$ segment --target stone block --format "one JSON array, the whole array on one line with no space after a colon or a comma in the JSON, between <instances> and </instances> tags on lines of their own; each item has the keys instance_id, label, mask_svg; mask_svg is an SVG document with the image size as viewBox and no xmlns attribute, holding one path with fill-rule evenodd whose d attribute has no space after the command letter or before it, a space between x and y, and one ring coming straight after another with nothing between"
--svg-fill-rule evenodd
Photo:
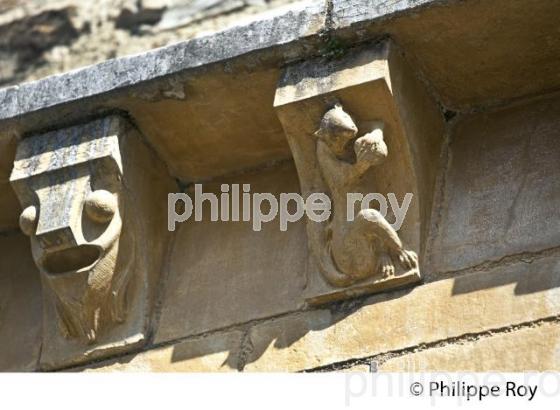
<instances>
[{"instance_id":1,"label":"stone block","mask_svg":"<svg viewBox=\"0 0 560 410\"><path fill-rule=\"evenodd\" d=\"M537 2L528 3L523 0L497 0L490 2L479 1L405 0L384 1L374 0L333 0L332 20L336 33L343 43L389 35L403 48L414 63L426 76L445 106L454 109L464 109L470 106L534 95L559 88L560 82L557 74L559 69L558 54L560 39L554 35L557 25L556 17L560 12L560 5Z\"/></svg>"},{"instance_id":2,"label":"stone block","mask_svg":"<svg viewBox=\"0 0 560 410\"><path fill-rule=\"evenodd\" d=\"M439 272L460 270L491 260L498 260L508 255L526 252L535 252L560 245L560 219L557 214L560 201L560 145L556 142L560 124L560 107L558 98L548 98L491 112L474 114L459 121L454 128L450 148L449 168L447 172L443 203L437 205L441 208L440 228L431 251L432 271Z\"/></svg>"},{"instance_id":3,"label":"stone block","mask_svg":"<svg viewBox=\"0 0 560 410\"><path fill-rule=\"evenodd\" d=\"M431 226L432 209L436 206L433 202L436 188L436 179L441 168L440 156L445 133L444 120L438 103L432 95L428 84L420 78L420 73L407 61L401 49L397 49L389 55L390 81L396 106L402 122L403 128L409 142L415 171L418 183L418 189L425 199L420 202L419 214L421 225L420 246L419 250L420 260L424 261L427 239Z\"/></svg>"},{"instance_id":4,"label":"stone block","mask_svg":"<svg viewBox=\"0 0 560 410\"><path fill-rule=\"evenodd\" d=\"M183 181L202 180L288 158L289 152L281 127L272 108L275 87L284 58L294 59L307 48L297 41L317 42L309 39L323 29L325 18L325 4L323 0L278 6L258 18L251 18L219 32L205 35L133 56L126 56L38 81L0 89L0 139L29 135L44 129L51 129L83 121L83 117L109 111L126 112L169 167L172 174Z\"/></svg>"},{"instance_id":5,"label":"stone block","mask_svg":"<svg viewBox=\"0 0 560 410\"><path fill-rule=\"evenodd\" d=\"M0 234L0 247L1 251L0 264L0 338L1 342L0 355L0 371L7 371L16 372L37 370L41 348L42 332L42 298L40 277L32 257L28 238L19 233L13 233L8 235Z\"/></svg>"},{"instance_id":6,"label":"stone block","mask_svg":"<svg viewBox=\"0 0 560 410\"><path fill-rule=\"evenodd\" d=\"M396 0L388 2L380 2L377 0L333 0L333 18L335 26L341 28L346 27L359 22L375 20L381 17L387 17L397 13L410 12L415 8L421 6L428 5L435 0Z\"/></svg>"},{"instance_id":7,"label":"stone block","mask_svg":"<svg viewBox=\"0 0 560 410\"><path fill-rule=\"evenodd\" d=\"M238 359L243 333L239 331L212 334L205 337L191 339L168 346L155 348L135 354L95 364L78 370L89 372L200 372L237 371Z\"/></svg>"},{"instance_id":8,"label":"stone block","mask_svg":"<svg viewBox=\"0 0 560 410\"><path fill-rule=\"evenodd\" d=\"M370 297L363 304L349 303L327 309L302 312L255 325L249 333L252 351L248 356L244 371L295 371L315 368L351 359L362 358L444 340L468 334L476 334L558 315L560 311L560 266L556 256L527 263L522 262L460 277L460 282L456 279L448 279L430 283L408 290Z\"/></svg>"},{"instance_id":9,"label":"stone block","mask_svg":"<svg viewBox=\"0 0 560 410\"><path fill-rule=\"evenodd\" d=\"M16 142L15 138L0 138L0 232L9 230L18 229L18 220L21 209L14 192L9 183L9 177L11 170L16 148Z\"/></svg>"},{"instance_id":10,"label":"stone block","mask_svg":"<svg viewBox=\"0 0 560 410\"><path fill-rule=\"evenodd\" d=\"M121 116L108 116L87 123L28 137L19 142L10 181L24 210L20 217L20 228L30 239L33 258L40 272L43 300L43 337L41 343L41 368L55 369L127 351L144 344L151 325L150 320L160 284L160 275L169 237L166 220L167 193L176 189L165 166L142 140L136 129Z\"/></svg>"},{"instance_id":11,"label":"stone block","mask_svg":"<svg viewBox=\"0 0 560 410\"><path fill-rule=\"evenodd\" d=\"M359 365L354 365L350 367L342 369L341 371L347 373L371 373L370 366L366 364L357 364Z\"/></svg>"},{"instance_id":12,"label":"stone block","mask_svg":"<svg viewBox=\"0 0 560 410\"><path fill-rule=\"evenodd\" d=\"M4 183L0 182L0 232L5 231L9 231L18 229L18 219L21 212L21 208L12 188L8 182Z\"/></svg>"},{"instance_id":13,"label":"stone block","mask_svg":"<svg viewBox=\"0 0 560 410\"><path fill-rule=\"evenodd\" d=\"M233 325L298 309L303 303L302 297L307 249L304 220L289 224L286 232L280 232L278 219L263 224L260 232L253 231L252 222L213 222L209 220L208 208L204 208L203 221L194 221L194 214L188 221L178 224L170 261L170 270L163 299L160 323L155 336L158 343ZM294 165L290 162L279 167L227 178L202 185L202 192L220 192L220 183L235 184L250 184L251 192L269 192L276 195L280 193L300 192Z\"/></svg>"},{"instance_id":14,"label":"stone block","mask_svg":"<svg viewBox=\"0 0 560 410\"><path fill-rule=\"evenodd\" d=\"M270 106L274 96L274 89L279 73L278 69L259 69L252 72L221 70L212 70L213 74L194 78L187 76L176 77L157 87L140 90L116 103L131 114L144 134L165 161L169 164L170 172L183 181L199 181L218 177L247 168L257 167L272 161L290 158L290 152L279 122L271 109L263 109Z\"/></svg>"},{"instance_id":15,"label":"stone block","mask_svg":"<svg viewBox=\"0 0 560 410\"><path fill-rule=\"evenodd\" d=\"M560 337L560 326L557 321L496 334L471 341L466 341L428 349L390 359L380 366L380 372L439 372L443 371L452 372L503 372L558 371L560 367L560 347L558 341Z\"/></svg>"},{"instance_id":16,"label":"stone block","mask_svg":"<svg viewBox=\"0 0 560 410\"><path fill-rule=\"evenodd\" d=\"M436 172L443 133L443 122L436 103L430 96L426 87L407 63L397 46L388 40L370 46L349 50L345 56L333 61L323 58L313 59L288 67L280 78L274 105L287 137L297 167L304 197L327 194L332 203L330 219L321 221L307 221L307 230L312 258L308 264L306 299L310 304L319 304L363 294L381 292L420 282L417 253L422 254L430 220ZM401 200L408 196L410 201L403 222L395 229L387 222L397 220L395 210L374 203L361 209L382 217L348 218L348 206L353 206L355 216L361 208L348 202L349 195L382 195L384 200L392 195ZM412 255L413 262L407 263L406 255ZM371 152L370 160L364 153ZM378 138L374 145L368 143ZM375 239L371 244L369 234Z\"/></svg>"}]
</instances>

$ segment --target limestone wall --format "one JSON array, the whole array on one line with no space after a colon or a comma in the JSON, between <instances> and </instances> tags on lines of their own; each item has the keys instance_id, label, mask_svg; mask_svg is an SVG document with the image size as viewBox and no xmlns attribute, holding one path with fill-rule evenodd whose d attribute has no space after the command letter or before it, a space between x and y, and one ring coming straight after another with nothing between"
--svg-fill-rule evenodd
<instances>
[{"instance_id":1,"label":"limestone wall","mask_svg":"<svg viewBox=\"0 0 560 410\"><path fill-rule=\"evenodd\" d=\"M556 142L559 99L553 96L523 102L478 113L461 115L447 123L448 147L443 150L434 220L430 231L424 283L412 289L342 302L322 309L298 310L295 296L301 286L302 256L305 245L304 233L297 225L282 235L272 226L268 234L230 230L224 226L213 228L183 226L174 244L183 250L172 260L167 294L164 300L154 349L93 366L100 370L197 370L288 371L346 369L376 361L380 371L498 371L557 370L560 362L558 342L560 301L558 267L559 223L557 205L560 193L556 173L560 153ZM259 179L270 186L291 190L298 184L290 163L259 173ZM256 181L250 175L238 181Z\"/></svg>"},{"instance_id":2,"label":"limestone wall","mask_svg":"<svg viewBox=\"0 0 560 410\"><path fill-rule=\"evenodd\" d=\"M532 91L517 95L517 89L488 78L469 87L460 81L464 72L452 71L445 75L434 57L415 29L419 21L434 21L434 7L389 22L364 14L339 37L351 42L360 28L390 34L389 51L380 70L390 81L395 130L398 125L409 144L419 203L403 235L420 258L421 283L318 305L307 304L306 293L311 252L305 218L280 231L277 222L265 224L259 233L251 229L251 222L183 222L171 236L155 287L156 299L143 343L102 357L46 366L42 354L45 310L41 280L28 241L15 222L21 210L7 180L19 138L0 138L0 177L6 186L0 221L0 371L35 371L44 369L85 371L369 371L370 367L382 371L505 371L556 370L560 369L560 146L557 142L560 118L560 98L553 83L530 85ZM320 52L306 55L303 47L260 56L258 51L248 60L227 59L229 66L216 65L192 74L186 71L152 84L86 101L83 106L98 114L100 106L120 109L141 133L145 162L158 171L152 175L159 202L166 191L193 193L194 183L203 183L205 192L220 192L220 184L250 184L253 192L302 192L305 172L299 165L285 121L272 104L283 70L325 56L322 40ZM108 18L113 31L76 29L64 49L67 57L50 61L58 46L43 52L43 63L1 74L9 83L121 54L193 33L208 23L237 18L233 7L227 15L193 23L173 32L156 30L158 23L133 24L134 18L155 21L152 13L137 11ZM340 75L335 82L346 105L358 113L370 94L360 90L355 75ZM108 33L122 39L114 45L96 48L94 53L73 54L81 44L99 41ZM541 72L536 60L527 59L510 69L535 73ZM462 3L439 10L464 22ZM464 51L473 42L459 34L444 30ZM147 254L164 239L157 237L144 238ZM343 58L360 52L363 43L348 46ZM16 12L17 5L6 5L0 18ZM14 130L27 129L19 120L9 124ZM240 7L243 11L260 10L261 4ZM314 48L314 33L309 40L296 40ZM513 7L504 14L514 19L518 10ZM511 36L520 36L518 26L511 25ZM388 93L371 86L368 93ZM471 1L472 8L481 7L480 2ZM42 124L44 117L30 117ZM297 127L305 127L304 115ZM535 10L536 20L545 18Z\"/></svg>"}]
</instances>

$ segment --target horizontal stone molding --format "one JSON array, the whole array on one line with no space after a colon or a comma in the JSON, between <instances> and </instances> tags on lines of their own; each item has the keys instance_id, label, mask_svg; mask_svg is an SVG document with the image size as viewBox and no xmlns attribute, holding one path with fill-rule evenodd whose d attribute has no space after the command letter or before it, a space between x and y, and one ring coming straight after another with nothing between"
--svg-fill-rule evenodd
<instances>
[{"instance_id":1,"label":"horizontal stone molding","mask_svg":"<svg viewBox=\"0 0 560 410\"><path fill-rule=\"evenodd\" d=\"M0 89L0 121L43 109L120 89L165 76L225 60L251 52L289 43L317 33L324 28L325 13L323 0L289 5L264 14L260 19L243 23L217 33L174 44L136 55L109 60L92 66L28 83Z\"/></svg>"},{"instance_id":2,"label":"horizontal stone molding","mask_svg":"<svg viewBox=\"0 0 560 410\"><path fill-rule=\"evenodd\" d=\"M501 372L558 371L560 367L560 347L558 343L560 336L560 317L556 321L548 322L538 325L529 326L518 329L513 329L474 340L432 348L390 359L379 366L379 372L438 372L442 371L455 372L489 372L496 371Z\"/></svg>"},{"instance_id":3,"label":"horizontal stone molding","mask_svg":"<svg viewBox=\"0 0 560 410\"><path fill-rule=\"evenodd\" d=\"M216 333L206 337L194 338L170 345L156 348L136 354L127 355L122 357L83 368L76 369L72 371L105 372L121 371L128 372L203 372L236 371L238 363L243 332L235 330L230 332Z\"/></svg>"},{"instance_id":4,"label":"horizontal stone molding","mask_svg":"<svg viewBox=\"0 0 560 410\"><path fill-rule=\"evenodd\" d=\"M376 357L390 357L394 353L400 357L383 361L380 370L401 371L390 360L407 360L404 351L426 345L435 346L411 356L412 364L432 360L434 365L425 370L447 369L481 371L497 370L509 371L526 370L540 363L536 370L557 369L558 359L546 359L557 353L555 342L559 324L545 322L560 314L560 289L559 268L556 257L547 257L528 263L523 262L463 276L430 283L408 290L370 297L365 300L340 303L327 308L297 312L273 319L260 321L250 326L209 333L203 337L194 337L153 347L149 350L96 365L96 370L107 371L115 370L134 371L148 370L167 371L208 371L239 370L256 372L353 369L357 371L368 371L368 365L363 362ZM520 342L515 352L528 352L530 341L549 337L548 341L539 344L534 355L515 361L506 353L487 364L468 364L468 352L482 355L488 345L488 353L522 340L527 335L527 345ZM454 368L445 349L455 353L466 349ZM532 329L529 324L537 321L538 329ZM495 329L500 333L495 336L490 336ZM357 360L358 365L347 364Z\"/></svg>"},{"instance_id":5,"label":"horizontal stone molding","mask_svg":"<svg viewBox=\"0 0 560 410\"><path fill-rule=\"evenodd\" d=\"M468 334L475 334L560 314L560 290L559 267L556 258L551 257L528 264L523 263L464 276L459 284L455 279L447 279L389 295L369 298L361 308L350 303L339 311L326 309L306 312L267 322L253 327L249 335L253 351L248 357L244 371L294 371L317 368L350 359L363 358Z\"/></svg>"}]
</instances>

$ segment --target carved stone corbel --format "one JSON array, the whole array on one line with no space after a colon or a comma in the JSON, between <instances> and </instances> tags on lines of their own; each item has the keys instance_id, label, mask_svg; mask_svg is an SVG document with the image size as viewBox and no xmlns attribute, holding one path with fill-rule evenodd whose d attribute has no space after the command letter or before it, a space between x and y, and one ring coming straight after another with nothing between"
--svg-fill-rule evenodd
<instances>
[{"instance_id":1,"label":"carved stone corbel","mask_svg":"<svg viewBox=\"0 0 560 410\"><path fill-rule=\"evenodd\" d=\"M20 219L20 229L30 237L32 254L41 275L44 296L43 341L41 362L42 368L56 368L127 350L145 342L167 236L165 226L166 194L172 186L165 167L141 140L136 130L122 117L110 116L89 123L25 138L19 143L10 180L23 209Z\"/></svg>"},{"instance_id":2,"label":"carved stone corbel","mask_svg":"<svg viewBox=\"0 0 560 410\"><path fill-rule=\"evenodd\" d=\"M420 186L427 184L423 177L431 159L418 158L417 142L408 138L407 134L410 124L406 124L392 88L391 80L401 68L392 70L397 60L393 45L388 41L375 46L351 51L342 60L328 61L320 59L305 62L286 69L278 85L274 105L287 137L299 175L302 194L305 198L314 193L326 193L331 201L331 214L328 220L321 222L307 221L308 245L310 252L304 295L309 304L318 304L363 294L383 291L416 283L421 280L418 256L423 248L424 227L421 217L428 214L431 198L431 192L421 192ZM348 218L348 194L380 194L386 198L392 193L400 205L408 193L413 195L403 224L398 231L394 228L395 216L391 206L385 207L375 201L364 207L360 202L349 205L354 218Z\"/></svg>"}]
</instances>

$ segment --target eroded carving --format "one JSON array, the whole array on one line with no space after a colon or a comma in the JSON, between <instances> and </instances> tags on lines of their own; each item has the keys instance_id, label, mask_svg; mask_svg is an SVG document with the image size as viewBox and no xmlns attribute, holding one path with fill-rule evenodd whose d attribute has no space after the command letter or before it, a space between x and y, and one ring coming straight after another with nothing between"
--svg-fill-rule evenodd
<instances>
[{"instance_id":1,"label":"eroded carving","mask_svg":"<svg viewBox=\"0 0 560 410\"><path fill-rule=\"evenodd\" d=\"M383 291L417 283L421 280L417 251L421 249L421 204L426 202L420 196L414 148L406 133L405 126L407 118L402 116L392 89L391 69L395 53L389 41L372 46L367 46L336 61L327 61L321 58L300 63L287 68L281 78L276 92L274 105L286 135L297 168L302 195L306 198L317 193L327 194L331 200L331 213L329 219L320 221L306 220L309 253L304 292L305 301L310 304L320 304L364 294ZM402 220L397 217L391 198L402 204L407 196L412 199ZM385 204L390 203L391 208L376 202L348 201L348 195L353 196L383 198Z\"/></svg>"},{"instance_id":2,"label":"eroded carving","mask_svg":"<svg viewBox=\"0 0 560 410\"><path fill-rule=\"evenodd\" d=\"M330 284L336 286L348 286L367 278L380 274L384 278L389 278L395 275L395 263L399 263L406 270L417 269L417 257L415 253L404 249L398 234L381 213L375 209L355 209L352 215L356 215L355 219L348 221L348 193L360 192L359 182L363 175L373 167L381 165L387 157L388 149L383 138L383 123L379 121L369 124L370 131L357 138L358 129L349 114L345 112L339 103L333 108L327 111L322 118L319 130L315 133L317 137L316 154L321 174L327 184L334 211L326 228L326 241L316 246L320 251L318 258L321 271Z\"/></svg>"},{"instance_id":3,"label":"eroded carving","mask_svg":"<svg viewBox=\"0 0 560 410\"><path fill-rule=\"evenodd\" d=\"M137 343L143 340L150 308L160 255L145 247L144 236L153 231L153 214L145 215L146 205L137 201L145 195L150 196L151 188L138 185L139 173L154 174L140 169L133 160L123 160L124 156L147 156L147 149L123 118L109 117L90 123L24 139L19 144L11 177L11 182L24 209L20 217L20 228L30 238L33 257L41 275L45 304L43 357L51 366L82 359L97 352L109 352L120 346Z\"/></svg>"}]
</instances>

